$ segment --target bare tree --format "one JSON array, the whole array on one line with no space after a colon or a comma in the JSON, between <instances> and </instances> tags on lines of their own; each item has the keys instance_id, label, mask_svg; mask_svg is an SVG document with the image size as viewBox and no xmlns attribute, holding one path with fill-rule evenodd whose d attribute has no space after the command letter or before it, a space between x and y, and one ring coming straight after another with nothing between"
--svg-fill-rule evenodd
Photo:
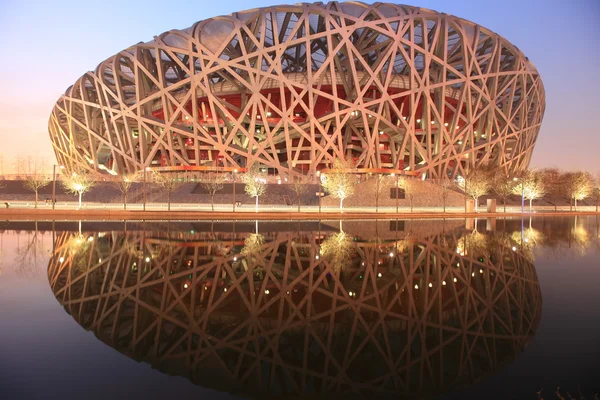
<instances>
[{"instance_id":1,"label":"bare tree","mask_svg":"<svg viewBox=\"0 0 600 400\"><path fill-rule=\"evenodd\" d=\"M506 214L506 202L508 197L514 192L514 188L517 183L516 181L502 173L498 173L493 177L492 186L492 190L494 194L501 198L504 210Z\"/></svg>"},{"instance_id":2,"label":"bare tree","mask_svg":"<svg viewBox=\"0 0 600 400\"><path fill-rule=\"evenodd\" d=\"M379 174L375 176L376 184L375 191L376 208L376 212L378 212L379 204L379 200L381 196L382 193L387 189L386 180L387 176L384 174Z\"/></svg>"},{"instance_id":3,"label":"bare tree","mask_svg":"<svg viewBox=\"0 0 600 400\"><path fill-rule=\"evenodd\" d=\"M202 185L206 191L207 190L211 197L211 210L214 211L214 197L216 193L224 188L224 184L226 180L224 175L219 173L209 173L203 180Z\"/></svg>"},{"instance_id":4,"label":"bare tree","mask_svg":"<svg viewBox=\"0 0 600 400\"><path fill-rule=\"evenodd\" d=\"M126 210L127 204L127 196L130 190L133 185L138 179L138 174L133 173L131 174L123 174L118 176L116 180L112 182L115 187L122 193L123 197L123 204L124 210Z\"/></svg>"},{"instance_id":5,"label":"bare tree","mask_svg":"<svg viewBox=\"0 0 600 400\"><path fill-rule=\"evenodd\" d=\"M442 190L441 197L442 195L443 209L444 214L446 211L447 200L451 192L456 186L455 182L452 180L446 177L446 178L441 179L440 186Z\"/></svg>"},{"instance_id":6,"label":"bare tree","mask_svg":"<svg viewBox=\"0 0 600 400\"><path fill-rule=\"evenodd\" d=\"M24 181L23 183L24 187L34 192L35 194L35 200L34 207L37 208L38 204L39 190L44 187L48 185L50 182L47 175L45 175L45 171L47 166L43 159L39 160L33 160L30 156L24 166L25 168Z\"/></svg>"},{"instance_id":7,"label":"bare tree","mask_svg":"<svg viewBox=\"0 0 600 400\"><path fill-rule=\"evenodd\" d=\"M242 177L242 181L245 185L245 191L250 197L255 197L256 201L255 206L255 212L258 212L258 198L266 192L266 185L267 183L266 178L260 171L258 164L254 164Z\"/></svg>"},{"instance_id":8,"label":"bare tree","mask_svg":"<svg viewBox=\"0 0 600 400\"><path fill-rule=\"evenodd\" d=\"M576 171L578 172L567 173L565 174L564 183L564 187L570 200L574 200L575 210L577 212L577 202L589 197L593 193L594 185L592 176L588 172Z\"/></svg>"},{"instance_id":9,"label":"bare tree","mask_svg":"<svg viewBox=\"0 0 600 400\"><path fill-rule=\"evenodd\" d=\"M309 176L295 176L291 178L291 187L296 195L297 205L297 211L300 212L301 202L302 195L307 192L309 182L313 179Z\"/></svg>"},{"instance_id":10,"label":"bare tree","mask_svg":"<svg viewBox=\"0 0 600 400\"><path fill-rule=\"evenodd\" d=\"M343 200L350 197L354 194L357 182L356 177L354 174L347 172L347 170L352 169L353 165L351 161L336 159L333 164L332 170L326 174L321 174L321 181L324 188L329 193L335 198L340 200L340 211L343 211Z\"/></svg>"},{"instance_id":11,"label":"bare tree","mask_svg":"<svg viewBox=\"0 0 600 400\"><path fill-rule=\"evenodd\" d=\"M81 209L82 199L82 195L88 191L96 185L95 176L91 173L85 170L81 169L79 170L73 171L71 175L67 174L63 175L61 179L61 184L66 190L71 192L79 196L78 208L76 209Z\"/></svg>"},{"instance_id":12,"label":"bare tree","mask_svg":"<svg viewBox=\"0 0 600 400\"><path fill-rule=\"evenodd\" d=\"M173 175L168 173L163 174L154 172L151 177L151 182L162 190L167 192L168 204L168 211L170 211L171 203L171 197L173 192L183 185L183 182L180 178L178 174Z\"/></svg>"},{"instance_id":13,"label":"bare tree","mask_svg":"<svg viewBox=\"0 0 600 400\"><path fill-rule=\"evenodd\" d=\"M418 186L417 180L415 178L404 176L398 180L398 184L399 188L404 190L405 196L409 200L410 210L413 213L413 201L416 195L416 191Z\"/></svg>"},{"instance_id":14,"label":"bare tree","mask_svg":"<svg viewBox=\"0 0 600 400\"><path fill-rule=\"evenodd\" d=\"M474 168L464 177L460 177L458 180L459 187L464 191L466 195L472 197L475 203L475 212L478 212L478 199L489 192L491 181L491 174L489 170L484 168Z\"/></svg>"}]
</instances>

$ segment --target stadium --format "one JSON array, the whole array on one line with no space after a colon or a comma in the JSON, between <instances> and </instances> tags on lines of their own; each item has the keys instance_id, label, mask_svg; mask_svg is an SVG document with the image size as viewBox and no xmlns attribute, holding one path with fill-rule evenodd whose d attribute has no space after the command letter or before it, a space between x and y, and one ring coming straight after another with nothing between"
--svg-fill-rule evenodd
<instances>
[{"instance_id":1,"label":"stadium","mask_svg":"<svg viewBox=\"0 0 600 400\"><path fill-rule=\"evenodd\" d=\"M136 44L105 60L74 83L56 103L49 119L49 131L58 162L69 171L81 168L116 175L144 170L167 171L226 171L243 170L257 164L271 175L286 176L310 175L331 167L335 159L349 160L355 172L408 173L434 179L463 175L476 166L489 165L512 175L528 167L544 113L545 95L540 75L526 56L515 46L494 32L458 17L421 8L384 3L334 2L286 5L249 10L200 21L189 28L162 33L149 42Z\"/></svg>"}]
</instances>

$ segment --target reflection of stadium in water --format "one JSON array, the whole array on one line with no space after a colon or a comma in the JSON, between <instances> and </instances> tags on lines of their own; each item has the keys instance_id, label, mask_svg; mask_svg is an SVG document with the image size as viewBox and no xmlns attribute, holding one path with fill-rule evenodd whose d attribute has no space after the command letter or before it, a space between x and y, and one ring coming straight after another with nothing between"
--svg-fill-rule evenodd
<instances>
[{"instance_id":1,"label":"reflection of stadium in water","mask_svg":"<svg viewBox=\"0 0 600 400\"><path fill-rule=\"evenodd\" d=\"M425 235L389 233L365 242L349 231L337 235L330 231L282 232L260 235L244 233L177 233L167 240L165 232L138 231L85 234L58 234L48 270L51 287L60 303L82 326L119 351L167 373L186 376L195 383L225 391L271 395L300 395L425 396L450 391L473 383L512 361L533 336L540 320L542 300L534 266L504 235L467 234L456 229Z\"/></svg>"}]
</instances>

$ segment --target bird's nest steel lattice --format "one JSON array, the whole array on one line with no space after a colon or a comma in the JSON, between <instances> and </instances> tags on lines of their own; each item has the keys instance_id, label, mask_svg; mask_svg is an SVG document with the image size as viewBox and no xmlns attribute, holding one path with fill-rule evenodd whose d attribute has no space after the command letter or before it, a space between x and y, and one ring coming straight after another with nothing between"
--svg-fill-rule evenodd
<instances>
[{"instance_id":1,"label":"bird's nest steel lattice","mask_svg":"<svg viewBox=\"0 0 600 400\"><path fill-rule=\"evenodd\" d=\"M59 162L69 168L82 167L113 173L128 173L150 167L192 168L201 166L248 167L257 163L280 175L311 174L340 158L351 160L356 167L413 171L435 178L460 175L477 165L490 164L511 173L527 168L544 114L545 98L543 85L537 70L518 48L496 33L461 18L416 7L383 3L335 2L326 3L283 5L245 11L201 21L186 29L168 31L145 43L140 43L114 55L76 81L56 103L49 121L49 133Z\"/></svg>"},{"instance_id":2,"label":"bird's nest steel lattice","mask_svg":"<svg viewBox=\"0 0 600 400\"><path fill-rule=\"evenodd\" d=\"M541 294L533 262L512 247L511 238L454 232L365 242L340 237L349 233L282 232L263 235L222 233L213 235L178 233L173 240L158 232L116 232L105 234L58 234L48 270L50 285L57 299L79 324L122 353L171 374L180 374L203 386L239 393L282 396L319 395L329 396L347 395L411 397L444 392L471 384L511 362L532 338L541 318Z\"/></svg>"}]
</instances>

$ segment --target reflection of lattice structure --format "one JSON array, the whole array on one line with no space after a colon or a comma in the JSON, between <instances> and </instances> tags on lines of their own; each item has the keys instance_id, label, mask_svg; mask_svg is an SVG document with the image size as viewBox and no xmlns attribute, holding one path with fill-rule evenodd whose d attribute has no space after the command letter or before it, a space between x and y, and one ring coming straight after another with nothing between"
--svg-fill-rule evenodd
<instances>
[{"instance_id":1,"label":"reflection of lattice structure","mask_svg":"<svg viewBox=\"0 0 600 400\"><path fill-rule=\"evenodd\" d=\"M95 71L86 73L59 99L50 117L49 130L59 162L71 168L77 164L100 170L112 170L122 173L155 166L204 166L247 167L257 162L281 174L309 173L324 167L337 158L352 158L360 168L390 168L424 172L435 178L459 174L475 164L490 163L509 171L523 170L528 165L544 113L545 93L537 70L518 49L501 36L463 19L419 8L378 3L374 5L332 2L281 6L247 11L198 22L188 29L167 31L150 42L137 44L102 62Z\"/></svg>"},{"instance_id":2,"label":"reflection of lattice structure","mask_svg":"<svg viewBox=\"0 0 600 400\"><path fill-rule=\"evenodd\" d=\"M51 287L60 303L82 325L117 350L167 372L187 375L192 381L217 389L278 395L313 394L409 395L438 393L469 384L511 361L532 337L540 320L541 296L533 264L510 248L510 243L490 239L484 251L481 240L471 249L470 242L453 235L435 235L425 239L356 242L343 271L320 255L320 244L325 238L318 234L282 233L269 235L260 240L245 240L248 235L224 236L207 241L197 241L198 236L188 235L179 241L158 240L150 233L129 232L79 241L87 246L81 253L67 233L58 237L48 270ZM86 268L75 267L79 260L89 260ZM245 250L249 242L260 244Z\"/></svg>"}]
</instances>

